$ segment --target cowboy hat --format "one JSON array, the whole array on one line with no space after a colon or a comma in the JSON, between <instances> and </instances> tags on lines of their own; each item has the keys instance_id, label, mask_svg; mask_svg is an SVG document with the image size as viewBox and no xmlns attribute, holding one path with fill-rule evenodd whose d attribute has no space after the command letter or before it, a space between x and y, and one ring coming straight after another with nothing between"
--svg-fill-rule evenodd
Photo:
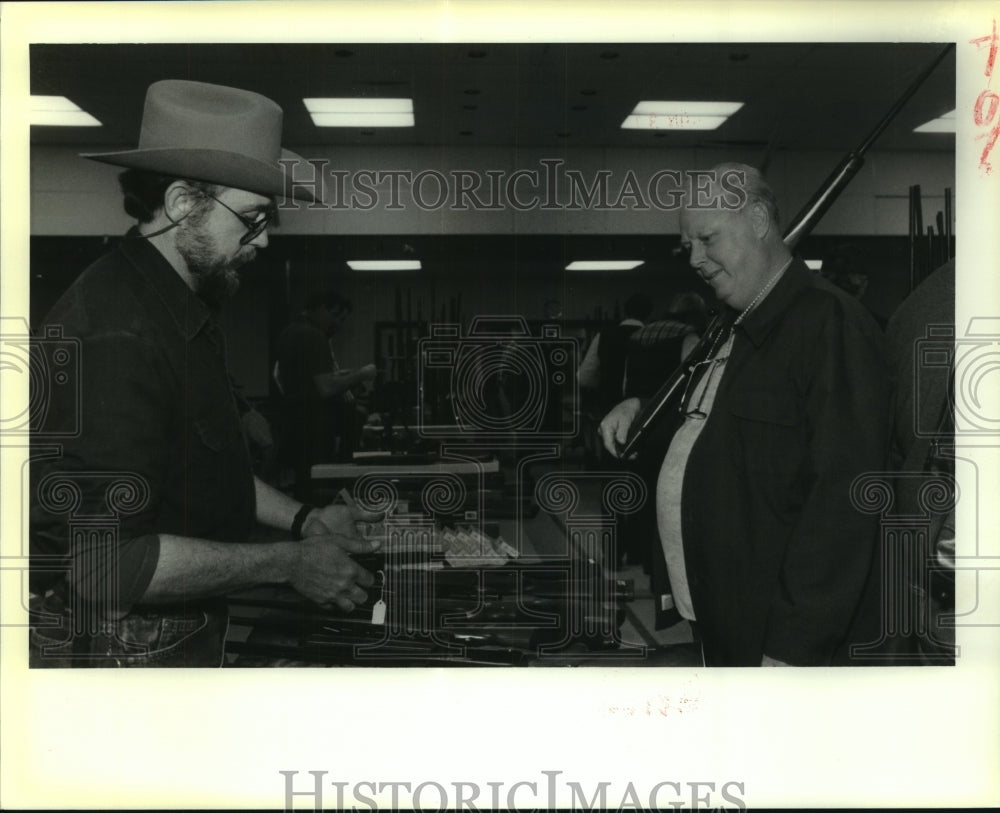
<instances>
[{"instance_id":1,"label":"cowboy hat","mask_svg":"<svg viewBox=\"0 0 1000 813\"><path fill-rule=\"evenodd\" d=\"M184 80L164 80L153 83L147 90L138 146L136 150L81 154L85 158L119 166L187 179L209 182L270 196L285 198L285 166L277 162L282 158L303 161L300 157L280 147L283 111L275 102L257 93L223 86ZM296 185L291 195L296 199L312 202L316 199L306 186Z\"/></svg>"}]
</instances>

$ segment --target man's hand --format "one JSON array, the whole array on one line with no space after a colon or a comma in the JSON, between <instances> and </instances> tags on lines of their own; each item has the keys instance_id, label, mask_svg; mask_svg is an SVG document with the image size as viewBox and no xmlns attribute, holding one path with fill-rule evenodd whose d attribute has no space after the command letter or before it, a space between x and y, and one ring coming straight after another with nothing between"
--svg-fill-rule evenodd
<instances>
[{"instance_id":1,"label":"man's hand","mask_svg":"<svg viewBox=\"0 0 1000 813\"><path fill-rule=\"evenodd\" d=\"M296 544L298 554L288 583L303 596L321 605L335 604L345 612L350 612L367 599L366 589L374 583L374 576L350 557L350 553L368 553L378 547L364 540L333 534L322 536L311 536Z\"/></svg>"},{"instance_id":2,"label":"man's hand","mask_svg":"<svg viewBox=\"0 0 1000 813\"><path fill-rule=\"evenodd\" d=\"M329 535L336 535L356 539L362 538L357 529L357 522L377 522L385 518L383 513L365 511L357 507L339 504L332 504L322 508L313 510L307 517L302 527L302 537Z\"/></svg>"},{"instance_id":3,"label":"man's hand","mask_svg":"<svg viewBox=\"0 0 1000 813\"><path fill-rule=\"evenodd\" d=\"M620 458L620 447L626 442L629 430L640 410L640 402L638 398L630 398L616 405L602 420L599 426L599 432L605 449L615 458Z\"/></svg>"}]
</instances>

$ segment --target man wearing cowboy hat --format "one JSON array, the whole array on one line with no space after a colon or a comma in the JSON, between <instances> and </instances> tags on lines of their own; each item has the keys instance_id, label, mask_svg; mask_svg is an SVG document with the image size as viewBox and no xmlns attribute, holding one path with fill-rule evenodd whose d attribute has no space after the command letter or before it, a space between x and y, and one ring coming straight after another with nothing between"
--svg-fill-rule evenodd
<instances>
[{"instance_id":1,"label":"man wearing cowboy hat","mask_svg":"<svg viewBox=\"0 0 1000 813\"><path fill-rule=\"evenodd\" d=\"M45 429L61 434L61 450L36 445L31 510L32 664L39 666L200 666L221 664L227 620L225 593L260 583L287 583L308 599L348 611L363 600L373 578L348 555L371 551L354 524L378 516L335 504L319 510L295 501L254 478L228 376L223 335L215 319L217 309L238 285L237 269L265 246L275 198L286 196L281 144L282 110L257 93L195 82L170 80L154 83L147 92L138 150L83 156L127 168L121 177L125 209L139 221L114 250L87 269L53 308L44 327L80 344L79 400L51 394ZM249 542L255 521L284 531L284 542ZM297 187L294 197L311 201L309 192Z\"/></svg>"}]
</instances>

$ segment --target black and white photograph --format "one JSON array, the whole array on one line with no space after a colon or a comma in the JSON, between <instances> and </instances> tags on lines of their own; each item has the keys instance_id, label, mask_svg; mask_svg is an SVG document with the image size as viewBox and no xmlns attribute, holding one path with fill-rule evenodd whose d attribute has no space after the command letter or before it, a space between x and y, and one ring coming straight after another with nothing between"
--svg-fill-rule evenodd
<instances>
[{"instance_id":1,"label":"black and white photograph","mask_svg":"<svg viewBox=\"0 0 1000 813\"><path fill-rule=\"evenodd\" d=\"M997 7L971 3L808 4L626 4L611 21L597 4L386 3L381 6L256 3L4 4L2 218L3 754L17 747L21 769L3 807L370 809L744 809L755 806L968 806L996 803L998 610L995 488L1000 407L996 265L1000 100L991 83L998 50Z\"/></svg>"}]
</instances>

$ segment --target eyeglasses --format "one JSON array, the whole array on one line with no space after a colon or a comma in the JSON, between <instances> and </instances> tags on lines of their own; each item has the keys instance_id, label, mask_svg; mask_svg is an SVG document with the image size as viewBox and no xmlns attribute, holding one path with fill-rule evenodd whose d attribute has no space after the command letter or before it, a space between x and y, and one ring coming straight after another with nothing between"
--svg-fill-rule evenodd
<instances>
[{"instance_id":1,"label":"eyeglasses","mask_svg":"<svg viewBox=\"0 0 1000 813\"><path fill-rule=\"evenodd\" d=\"M698 420L703 420L707 418L707 413L702 408L713 375L716 369L728 360L728 355L715 358L707 359L695 364L689 369L687 383L678 409L687 418ZM698 369L707 365L708 371L700 378L704 380L697 403L692 410L688 400L695 394L691 387L698 378Z\"/></svg>"},{"instance_id":2,"label":"eyeglasses","mask_svg":"<svg viewBox=\"0 0 1000 813\"><path fill-rule=\"evenodd\" d=\"M729 354L716 357L716 353L720 352L720 348L733 332L724 323L717 326L711 347L706 358L690 366L684 391L677 410L687 418L698 420L704 420L708 414L702 408L716 368L721 366L728 360ZM692 410L689 401L697 388L696 380L703 382L697 403ZM705 366L709 368L703 375L699 376L698 369ZM714 329L710 325L710 332ZM728 349L722 346L722 350Z\"/></svg>"},{"instance_id":3,"label":"eyeglasses","mask_svg":"<svg viewBox=\"0 0 1000 813\"><path fill-rule=\"evenodd\" d=\"M210 198L232 213L247 229L247 233L240 239L240 245L246 245L255 239L263 232L267 229L274 217L274 213L270 211L264 211L257 220L251 220L233 209L214 196L208 193L202 193L203 196Z\"/></svg>"}]
</instances>

